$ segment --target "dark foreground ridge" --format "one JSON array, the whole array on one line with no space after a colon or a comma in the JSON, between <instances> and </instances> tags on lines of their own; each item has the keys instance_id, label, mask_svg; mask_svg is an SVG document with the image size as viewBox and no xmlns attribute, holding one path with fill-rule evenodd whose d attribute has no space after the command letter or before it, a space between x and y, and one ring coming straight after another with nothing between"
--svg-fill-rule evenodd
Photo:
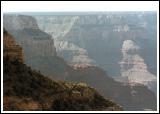
<instances>
[{"instance_id":1,"label":"dark foreground ridge","mask_svg":"<svg viewBox=\"0 0 160 114\"><path fill-rule=\"evenodd\" d=\"M118 105L109 100L107 100L98 93L95 89L90 87L85 84L81 83L76 84L64 82L57 82L52 80L33 70L17 60L7 60L7 58L4 58L4 79L3 77L4 85L4 100L3 104L4 106L4 110L10 111L11 110L63 110L115 110L122 110L122 108Z\"/></svg>"}]
</instances>

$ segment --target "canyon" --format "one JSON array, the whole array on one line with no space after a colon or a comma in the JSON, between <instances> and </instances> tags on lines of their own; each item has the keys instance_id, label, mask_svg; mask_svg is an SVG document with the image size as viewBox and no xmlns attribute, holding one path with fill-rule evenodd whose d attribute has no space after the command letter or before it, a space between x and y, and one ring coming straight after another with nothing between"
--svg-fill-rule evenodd
<instances>
[{"instance_id":1,"label":"canyon","mask_svg":"<svg viewBox=\"0 0 160 114\"><path fill-rule=\"evenodd\" d=\"M113 26L115 23L118 24L123 21L124 16L113 14L99 16L95 15L67 16L56 16L52 15L50 16L36 15L32 16L16 15L9 15L5 14L4 17L4 26L7 31L14 36L17 42L22 45L25 54L25 63L35 69L39 71L47 76L52 79L65 80L71 82L76 82L78 83L83 82L95 88L103 95L112 99L124 107L124 110L144 110L146 109L155 110L156 104L156 97L154 93L148 89L146 85L144 85L144 79L140 80L132 80L137 83L134 85L117 80L120 82L114 81L120 77L120 79L125 78L124 72L130 72L130 68L128 65L126 70L125 67L127 66L122 66L126 59L130 60L130 64L136 63L137 59L129 58L130 52L134 54L134 50L138 50L135 55L138 60L142 60L141 64L144 64L142 66L146 66L145 70L148 77L147 84L150 79L156 80L156 76L153 76L150 72L151 72L155 75L155 67L152 71L148 66L153 63L153 67L156 59L154 59L155 55L155 51L152 43L156 41L155 39L149 39L147 35L148 31L143 34L143 28L141 32L140 32L134 28L131 27L126 24L122 25L118 25ZM135 40L134 36L139 38L138 34L142 35L142 39L135 42L140 45L141 43L142 47L134 45L136 48L131 47L127 47L128 51L123 53L124 48L123 44L127 41L132 39L134 41L129 41L129 45L133 43ZM150 50L145 54L151 54L147 60L143 54L139 53L139 51L144 52L140 49L148 49L143 43L142 41L145 41L149 44L151 43ZM136 79L135 74L129 75L127 78L131 76ZM139 68L141 66L138 64L133 67ZM13 20L16 20L17 25L14 25ZM22 27L17 27L18 25L22 25ZM118 18L122 19L120 22ZM131 29L135 30L134 33ZM30 24L24 24L26 23L32 23ZM155 29L153 24L153 29ZM138 83L137 82L141 82L143 83ZM150 64L150 60L152 61ZM28 17L25 19L23 18Z\"/></svg>"},{"instance_id":2,"label":"canyon","mask_svg":"<svg viewBox=\"0 0 160 114\"><path fill-rule=\"evenodd\" d=\"M80 66L84 67L84 65L89 66L97 66L101 68L107 72L108 76L110 76L116 80L128 84L132 82L131 80L137 80L133 82L142 84L146 86L156 94L156 90L155 86L156 84L157 64L156 59L157 61L156 47L157 43L156 42L156 12L118 12L120 13L112 12L107 13L77 13L61 14L57 15L53 13L46 14L45 16L36 14L37 15L31 15L36 18L40 29L52 35L55 42L55 46L57 50L57 55L63 58L72 66ZM140 56L144 63L140 64L138 60L134 61L130 59L128 64L134 64L140 68L142 64L145 64L141 67L146 67L139 72L140 76L135 72L131 72L126 75L133 79L129 79L124 78L125 71L122 67L122 62L124 66L125 65L122 59L124 58L124 54L122 50L125 41L134 41L139 48L139 50L135 52L137 56ZM147 74L148 78L144 76ZM136 78L135 74L138 75Z\"/></svg>"}]
</instances>

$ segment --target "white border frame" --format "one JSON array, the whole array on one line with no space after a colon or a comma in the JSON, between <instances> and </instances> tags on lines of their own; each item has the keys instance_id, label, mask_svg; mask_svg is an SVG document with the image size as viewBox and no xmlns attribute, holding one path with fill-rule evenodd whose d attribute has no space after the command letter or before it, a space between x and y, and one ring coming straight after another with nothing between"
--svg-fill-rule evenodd
<instances>
[{"instance_id":1,"label":"white border frame","mask_svg":"<svg viewBox=\"0 0 160 114\"><path fill-rule=\"evenodd\" d=\"M159 111L159 1L114 1L115 2L107 1L96 1L92 2L88 1L67 1L56 1L52 2L44 1L2 1L1 4L1 112L6 113L158 113ZM133 11L151 11L149 10L157 11L157 111L3 111L3 13L9 12L23 12L27 11L28 13L28 8L32 11L36 12L39 11L56 11L70 11L74 12L81 11L81 12L88 11ZM121 6L121 5L131 9L129 10L130 9L125 9L125 7L118 7ZM142 6L145 6L144 9L142 9ZM47 7L42 7L43 5ZM55 6L53 7L51 9L51 6ZM117 7L116 9L112 7ZM117 5L114 4L116 3ZM101 7L96 7L99 6ZM107 5L107 9L106 7Z\"/></svg>"}]
</instances>

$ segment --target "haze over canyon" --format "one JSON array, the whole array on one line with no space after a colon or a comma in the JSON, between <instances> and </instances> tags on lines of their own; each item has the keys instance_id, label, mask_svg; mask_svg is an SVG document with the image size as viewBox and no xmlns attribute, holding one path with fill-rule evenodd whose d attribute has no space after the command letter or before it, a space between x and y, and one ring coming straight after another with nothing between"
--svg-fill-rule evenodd
<instances>
[{"instance_id":1,"label":"haze over canyon","mask_svg":"<svg viewBox=\"0 0 160 114\"><path fill-rule=\"evenodd\" d=\"M157 16L156 12L84 12L44 13L40 13L20 13L4 14L3 23L5 30L14 37L16 42L23 48L23 60L25 64L33 69L38 71L52 80L65 81L75 83L85 83L95 89L106 98L111 99L118 104L123 107L124 110L156 110L157 80L157 20ZM109 108L104 108L107 110L123 110L116 104L115 107ZM11 41L6 40L7 44Z\"/></svg>"}]
</instances>

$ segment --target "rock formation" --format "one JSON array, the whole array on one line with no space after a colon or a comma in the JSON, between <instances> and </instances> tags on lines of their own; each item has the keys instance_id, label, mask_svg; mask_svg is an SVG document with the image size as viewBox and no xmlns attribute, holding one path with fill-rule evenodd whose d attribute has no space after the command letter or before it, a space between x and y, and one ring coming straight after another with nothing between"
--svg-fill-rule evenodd
<instances>
[{"instance_id":1,"label":"rock formation","mask_svg":"<svg viewBox=\"0 0 160 114\"><path fill-rule=\"evenodd\" d=\"M14 60L15 59L23 63L24 63L24 56L23 51L21 46L16 43L14 37L9 34L8 33L6 30L4 30L3 35L4 36L3 39L4 37L3 42L3 47L4 45L3 51L3 53L4 51L3 56L11 60Z\"/></svg>"},{"instance_id":2,"label":"rock formation","mask_svg":"<svg viewBox=\"0 0 160 114\"><path fill-rule=\"evenodd\" d=\"M59 41L57 38L55 41L55 46L58 53L56 54L61 57L65 57L65 60L72 66L77 64L80 65L84 65L84 63L87 65L95 65L95 61L89 57L88 52L87 54L87 50L84 49L79 47L80 46L75 45L72 43L65 41Z\"/></svg>"},{"instance_id":3,"label":"rock formation","mask_svg":"<svg viewBox=\"0 0 160 114\"><path fill-rule=\"evenodd\" d=\"M139 51L141 56L147 64L147 69L152 73L156 75L156 17L156 13L154 12L108 12L104 13L65 13L67 14L61 13L62 14L51 13L45 16L41 15L33 15L37 20L37 22L40 28L54 37L56 49L62 48L56 44L58 42L67 42L85 50L86 50L88 59L93 60L96 65L104 69L109 75L113 77L117 77L121 75L121 70L119 62L122 58L121 48L124 40L131 40L136 41L141 48ZM74 63L71 58L77 59L83 57L78 55L70 54L66 55L65 53L71 53L72 50L68 51L63 48L61 50L57 50L57 54L64 58L68 62ZM66 43L61 43L64 45Z\"/></svg>"},{"instance_id":4,"label":"rock formation","mask_svg":"<svg viewBox=\"0 0 160 114\"><path fill-rule=\"evenodd\" d=\"M44 31L48 33L53 36L55 42L55 46L58 53L56 54L59 56L63 58L71 65L81 64L81 65L85 63L87 65L95 65L95 61L88 55L87 50L86 50L83 48L78 46L71 42L69 42L63 39L68 32L70 32L70 31L79 18L78 16L61 16L63 17L55 16L45 16L47 17L40 16L36 16L37 22L40 28Z\"/></svg>"},{"instance_id":5,"label":"rock formation","mask_svg":"<svg viewBox=\"0 0 160 114\"><path fill-rule=\"evenodd\" d=\"M157 64L156 59L157 61L156 36L156 12L123 12L119 13L113 12L108 12L104 13L94 13L96 14L88 13L81 13L61 14L57 15L53 13L49 15L38 15L34 16L37 20L38 24L41 29L54 36L56 50L57 48L57 54L65 59L69 63L75 67L81 67L88 66L92 65L100 67L106 71L108 75L119 81L121 80L125 80L125 83L130 83L132 79L132 81L137 82L141 80L141 84L149 83L150 87L149 88L156 93L156 78ZM124 56L121 49L125 41L131 41L135 42L138 48L136 53L138 58L139 58L143 61L138 63L139 67L135 66L139 69L140 66L144 68L147 73L143 74L143 69L137 74L136 72L134 80L132 75L129 80L123 77L122 76L122 66L121 66L124 62L121 61ZM69 50L65 50L70 48L71 43L74 47L78 47L78 49L74 48L75 50L71 49ZM150 75L154 81L148 81L147 75ZM127 48L133 48L130 46L133 46L132 42L129 42ZM131 51L126 53L135 53L133 51L129 50ZM146 78L142 77L146 74ZM134 63L135 64L137 63L137 59ZM131 64L127 67L132 67ZM84 50L82 54L81 49ZM132 54L130 54L130 56L135 56ZM143 62L144 64L139 65ZM44 25L47 23L47 26ZM56 45L57 44L62 44L60 45ZM141 74L142 76L138 76Z\"/></svg>"},{"instance_id":6,"label":"rock formation","mask_svg":"<svg viewBox=\"0 0 160 114\"><path fill-rule=\"evenodd\" d=\"M54 46L54 42L50 35L40 30L35 19L34 18L30 16L18 15L4 15L4 27L9 33L13 35L18 43L21 44L24 50L25 56L25 62L27 62L31 59L38 56L55 56L56 54L56 50ZM28 51L29 50L31 51Z\"/></svg>"},{"instance_id":7,"label":"rock formation","mask_svg":"<svg viewBox=\"0 0 160 114\"><path fill-rule=\"evenodd\" d=\"M157 83L157 81L156 76L150 73L147 69L147 65L144 60L138 53L138 52L140 49L140 48L136 43L131 40L126 40L123 42L122 49L123 58L122 60L119 64L121 65L121 73L122 77L123 77L127 78L127 82L124 83L128 83L132 85L137 84L142 84L148 86L149 89L155 92L156 95L156 88L152 88L152 87L156 87Z\"/></svg>"},{"instance_id":8,"label":"rock formation","mask_svg":"<svg viewBox=\"0 0 160 114\"><path fill-rule=\"evenodd\" d=\"M33 17L29 16L21 15L10 15L6 14L5 16L4 14L4 27L9 33L15 37L16 42L17 42L23 47L25 55L25 63L33 68L33 69L40 70L43 74L48 75L53 75L53 70L43 71L51 67L51 66L47 64L50 64L48 61L46 61L48 57L53 60L54 60L55 56L57 55L56 50L54 46L54 41L50 35L46 33L39 29L39 28L36 21ZM38 60L40 61L37 61ZM47 68L46 66L47 65Z\"/></svg>"}]
</instances>

